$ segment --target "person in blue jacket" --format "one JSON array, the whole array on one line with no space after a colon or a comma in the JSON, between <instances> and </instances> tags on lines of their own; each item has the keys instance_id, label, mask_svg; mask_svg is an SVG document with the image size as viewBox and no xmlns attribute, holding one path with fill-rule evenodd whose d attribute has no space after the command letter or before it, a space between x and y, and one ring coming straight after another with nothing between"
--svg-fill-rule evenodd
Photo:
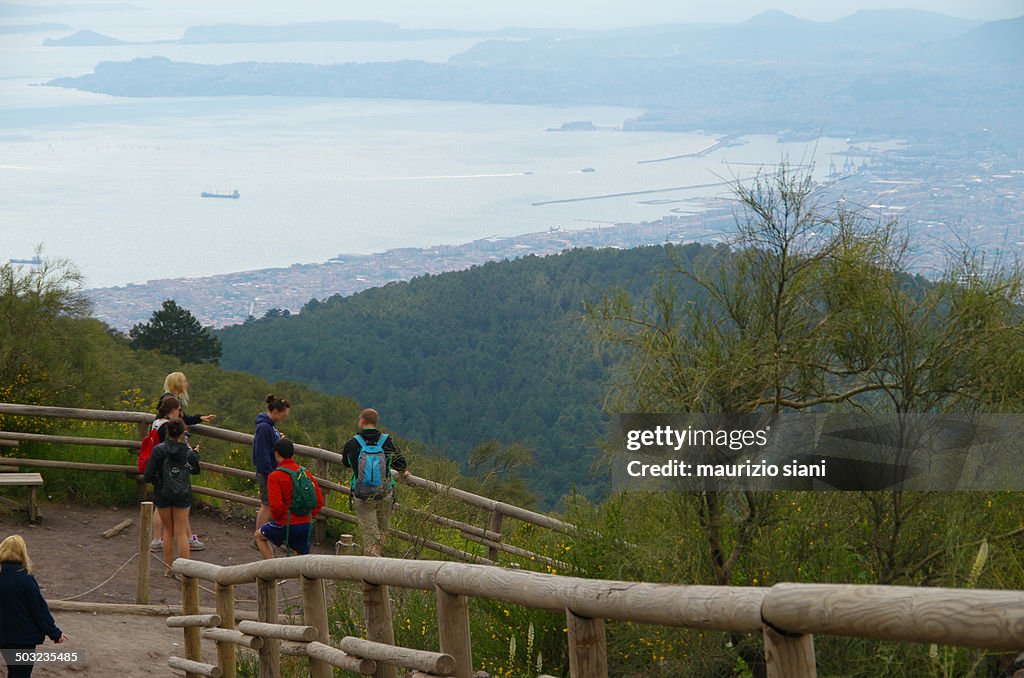
<instances>
[{"instance_id":1,"label":"person in blue jacket","mask_svg":"<svg viewBox=\"0 0 1024 678\"><path fill-rule=\"evenodd\" d=\"M272 395L266 397L267 411L256 416L256 428L253 440L252 458L260 491L261 504L257 516L257 530L272 519L268 491L268 476L278 467L274 452L274 445L282 436L276 426L288 417L290 410L289 400Z\"/></svg>"},{"instance_id":2,"label":"person in blue jacket","mask_svg":"<svg viewBox=\"0 0 1024 678\"><path fill-rule=\"evenodd\" d=\"M12 535L0 542L0 644L5 660L9 661L7 675L11 678L24 678L32 676L33 664L13 665L13 650L32 652L48 636L56 643L63 643L68 639L56 625L36 580L31 574L32 566L24 539L19 535Z\"/></svg>"}]
</instances>

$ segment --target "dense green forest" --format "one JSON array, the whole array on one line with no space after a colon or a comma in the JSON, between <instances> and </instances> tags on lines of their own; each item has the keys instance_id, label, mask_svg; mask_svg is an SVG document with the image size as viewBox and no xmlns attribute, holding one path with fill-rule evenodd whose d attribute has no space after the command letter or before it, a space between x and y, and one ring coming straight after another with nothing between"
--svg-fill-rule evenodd
<instances>
[{"instance_id":1,"label":"dense green forest","mask_svg":"<svg viewBox=\"0 0 1024 678\"><path fill-rule=\"evenodd\" d=\"M651 287L672 258L690 262L713 250L704 245L628 249L574 250L558 255L489 263L464 271L428 276L310 304L301 313L287 317L270 317L219 331L223 346L222 365L268 378L297 380L327 392L348 394L381 411L387 425L427 442L457 462L466 464L472 449L490 440L527 445L534 450L534 464L528 471L531 486L551 507L573 486L586 496L599 497L608 489L605 472L593 466L607 425L603 406L615 358L610 352L598 353L592 330L583 320L586 302L596 302L615 285L637 293Z\"/></svg>"},{"instance_id":2,"label":"dense green forest","mask_svg":"<svg viewBox=\"0 0 1024 678\"><path fill-rule=\"evenodd\" d=\"M319 341L349 357L348 370L369 384L378 344L393 343L405 349L406 378L423 400L446 402L446 396L417 381L421 366L463 351L461 369L437 369L432 384L455 390L473 367L525 389L527 379L565 373L531 353L550 343L542 359L593 361L592 402L611 411L722 413L827 412L961 414L1020 411L1024 401L1024 313L1024 270L1016 262L986 259L968 249L952 253L947 267L927 280L906 273L911 242L897 224L868 219L843 204L820 204L813 183L782 171L739 189L736 240L728 247L652 248L627 252L586 252L479 267L468 272L420 279L352 297L311 304L295 318L266 320L239 329L276 337L264 355L283 345L312 352ZM760 587L782 582L819 582L1021 590L1024 586L1024 559L1020 547L1024 492L911 492L900 489L839 492L614 492L599 501L574 492L565 495L563 517L582 528L570 538L506 521L517 545L559 557L559 569L524 560L513 566L603 579ZM161 378L179 362L149 351L132 351L124 338L91 319L75 288L73 269L57 266L19 274L9 266L0 268L0 400L144 410L157 397ZM761 637L613 622L607 628L609 674L663 678L766 675ZM292 397L296 409L287 429L296 439L331 446L345 436L358 407L351 397L327 396L297 383L275 383L208 365L186 365L195 390L194 413L216 411L228 426L245 430L269 389ZM855 678L1013 675L1014 653L821 635L814 638L819 675ZM567 674L565 616L473 599L471 609L474 666L506 678ZM414 440L416 468L426 477L456 480L473 490L516 499L515 465L535 476L544 463L524 465L530 430L529 409L497 417L510 423L508 445L470 444L465 460L489 465L509 482L455 477L454 464L433 458ZM438 641L432 592L393 592L397 641L403 646L436 650ZM339 587L330 609L334 635L362 633L362 607L355 587ZM91 485L85 473L47 474L47 488L93 501L110 501L110 488ZM481 404L468 399L440 420L493 429ZM470 357L485 339L505 345L504 361ZM478 522L452 504L416 504L439 515ZM334 311L356 307L350 325L326 328ZM9 416L0 421L4 429L32 430L41 423ZM245 450L222 449L228 461L245 467ZM574 263L578 272L558 279L549 269ZM457 534L435 533L439 539L470 549ZM106 461L121 450L95 450L88 458ZM406 340L408 318L433 331L412 329L416 341ZM352 392L361 404L377 404L359 387ZM288 660L283 675L302 675L302 668ZM50 446L28 445L17 453L44 453ZM554 428L537 408L535 427ZM591 438L599 438L602 420L595 414ZM514 310L530 322L502 320ZM581 405L564 394L561 409ZM505 313L472 312L478 306Z\"/></svg>"}]
</instances>

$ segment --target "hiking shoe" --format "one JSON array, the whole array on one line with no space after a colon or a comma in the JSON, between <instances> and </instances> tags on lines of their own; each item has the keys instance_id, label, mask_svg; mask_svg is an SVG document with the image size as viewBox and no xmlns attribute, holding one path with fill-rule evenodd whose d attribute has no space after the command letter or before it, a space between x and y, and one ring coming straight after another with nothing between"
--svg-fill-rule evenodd
<instances>
[{"instance_id":1,"label":"hiking shoe","mask_svg":"<svg viewBox=\"0 0 1024 678\"><path fill-rule=\"evenodd\" d=\"M205 543L199 540L197 535L193 534L190 539L189 546L190 550L196 551L200 551L205 549Z\"/></svg>"},{"instance_id":2,"label":"hiking shoe","mask_svg":"<svg viewBox=\"0 0 1024 678\"><path fill-rule=\"evenodd\" d=\"M163 543L163 539L153 539L150 544L150 550L155 551L162 550Z\"/></svg>"}]
</instances>

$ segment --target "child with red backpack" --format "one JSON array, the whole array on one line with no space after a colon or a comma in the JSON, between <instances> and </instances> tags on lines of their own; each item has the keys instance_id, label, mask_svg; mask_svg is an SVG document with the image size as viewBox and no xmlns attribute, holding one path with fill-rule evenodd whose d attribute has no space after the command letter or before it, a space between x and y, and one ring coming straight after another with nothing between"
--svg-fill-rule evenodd
<instances>
[{"instance_id":1,"label":"child with red backpack","mask_svg":"<svg viewBox=\"0 0 1024 678\"><path fill-rule=\"evenodd\" d=\"M311 523L323 506L323 496L319 486L308 470L293 461L294 445L288 438L281 438L273 446L277 467L268 476L267 483L271 520L260 527L255 534L257 547L264 559L274 558L271 544L278 546L285 544L288 549L304 555L309 553L312 536Z\"/></svg>"}]
</instances>

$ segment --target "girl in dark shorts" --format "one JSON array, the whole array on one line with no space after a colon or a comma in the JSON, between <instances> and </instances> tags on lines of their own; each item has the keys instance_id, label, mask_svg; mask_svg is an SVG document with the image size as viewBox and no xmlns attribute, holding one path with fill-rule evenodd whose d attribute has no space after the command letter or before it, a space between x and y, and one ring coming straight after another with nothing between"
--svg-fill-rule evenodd
<instances>
[{"instance_id":1,"label":"girl in dark shorts","mask_svg":"<svg viewBox=\"0 0 1024 678\"><path fill-rule=\"evenodd\" d=\"M179 557L190 558L189 540L192 534L189 519L192 497L190 476L199 474L200 468L198 454L199 445L193 450L185 441L186 425L180 418L173 418L166 425L166 439L154 448L144 474L144 480L154 484L153 502L159 513L163 526L163 554L167 570L164 576L171 576L170 567L174 558L174 549L176 544Z\"/></svg>"}]
</instances>

